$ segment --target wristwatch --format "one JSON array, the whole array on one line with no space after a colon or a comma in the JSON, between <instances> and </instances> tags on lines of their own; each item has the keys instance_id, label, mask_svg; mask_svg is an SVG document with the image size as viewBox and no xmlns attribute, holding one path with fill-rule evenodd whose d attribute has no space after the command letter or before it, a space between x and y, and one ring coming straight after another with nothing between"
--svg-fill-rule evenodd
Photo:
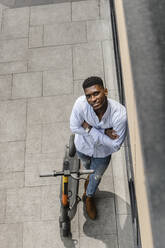
<instances>
[{"instance_id":1,"label":"wristwatch","mask_svg":"<svg viewBox=\"0 0 165 248\"><path fill-rule=\"evenodd\" d=\"M91 127L87 127L86 129L85 127L85 132L89 133L91 129Z\"/></svg>"}]
</instances>

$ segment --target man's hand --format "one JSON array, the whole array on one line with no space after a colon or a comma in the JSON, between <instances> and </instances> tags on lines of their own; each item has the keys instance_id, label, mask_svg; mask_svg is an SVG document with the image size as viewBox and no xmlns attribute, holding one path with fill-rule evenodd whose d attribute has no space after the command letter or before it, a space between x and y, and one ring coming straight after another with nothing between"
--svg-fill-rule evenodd
<instances>
[{"instance_id":1,"label":"man's hand","mask_svg":"<svg viewBox=\"0 0 165 248\"><path fill-rule=\"evenodd\" d=\"M110 137L110 138L114 140L118 138L119 138L119 134L118 136L115 130L112 129L114 128L107 128L109 129L105 129L105 134Z\"/></svg>"},{"instance_id":2,"label":"man's hand","mask_svg":"<svg viewBox=\"0 0 165 248\"><path fill-rule=\"evenodd\" d=\"M92 128L85 120L82 124L82 126L85 130L87 128L91 129Z\"/></svg>"}]
</instances>

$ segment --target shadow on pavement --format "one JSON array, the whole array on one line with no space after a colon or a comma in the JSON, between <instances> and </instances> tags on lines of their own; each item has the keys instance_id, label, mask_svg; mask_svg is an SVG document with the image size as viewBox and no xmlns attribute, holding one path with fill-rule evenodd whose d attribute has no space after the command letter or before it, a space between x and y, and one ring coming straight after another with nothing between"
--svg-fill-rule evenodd
<instances>
[{"instance_id":1,"label":"shadow on pavement","mask_svg":"<svg viewBox=\"0 0 165 248\"><path fill-rule=\"evenodd\" d=\"M63 237L61 232L60 231L61 240L63 243L64 247L69 248L76 248L78 244L78 240L74 239L72 239L72 235L68 236L70 237L65 238Z\"/></svg>"},{"instance_id":2,"label":"shadow on pavement","mask_svg":"<svg viewBox=\"0 0 165 248\"><path fill-rule=\"evenodd\" d=\"M108 248L117 247L117 239L114 237L116 236L118 237L117 233L120 229L120 234L124 237L128 237L124 235L126 235L128 231L128 226L129 222L128 217L125 213L125 218L124 220L121 224L119 220L117 221L117 219L114 198L115 200L115 197L119 198L119 196L118 196L113 193L105 191L98 191L96 195L95 199L97 210L97 216L96 220L90 220L86 213L85 207L85 203L83 209L83 214L86 220L85 221L83 225L83 231L86 236L94 239L102 241L105 245L104 247ZM125 204L125 208L127 212L130 208L129 204L128 204L124 202L124 200L120 198L119 201L125 203ZM117 227L117 222L118 222L118 226Z\"/></svg>"}]
</instances>

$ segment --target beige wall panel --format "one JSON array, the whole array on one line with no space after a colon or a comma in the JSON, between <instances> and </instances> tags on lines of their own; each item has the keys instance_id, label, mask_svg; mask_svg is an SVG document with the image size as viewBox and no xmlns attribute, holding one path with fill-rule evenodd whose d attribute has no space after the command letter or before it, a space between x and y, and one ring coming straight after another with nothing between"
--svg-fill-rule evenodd
<instances>
[{"instance_id":1,"label":"beige wall panel","mask_svg":"<svg viewBox=\"0 0 165 248\"><path fill-rule=\"evenodd\" d=\"M128 121L130 136L131 151L132 155L133 165L135 180L135 186L137 201L139 217L139 221L140 225L142 246L144 248L149 248L147 247L153 248L152 232L151 229L150 216L147 196L146 191L146 187L144 170L144 166L142 154L142 150L140 139L138 122L137 117L136 104L134 95L134 91L132 75L131 68L126 30L124 14L122 0L116 0L115 3L116 15L118 32L120 51L122 68L124 88L125 90L126 104L128 117Z\"/></svg>"}]
</instances>

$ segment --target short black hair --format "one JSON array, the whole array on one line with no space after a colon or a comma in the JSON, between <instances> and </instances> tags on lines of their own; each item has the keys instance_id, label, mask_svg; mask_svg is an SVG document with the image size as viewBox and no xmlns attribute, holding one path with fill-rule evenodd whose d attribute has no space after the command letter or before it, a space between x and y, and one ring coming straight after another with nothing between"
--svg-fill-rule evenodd
<instances>
[{"instance_id":1,"label":"short black hair","mask_svg":"<svg viewBox=\"0 0 165 248\"><path fill-rule=\"evenodd\" d=\"M90 77L86 79L85 79L82 85L83 89L85 90L85 89L94 85L98 85L102 87L103 89L104 87L103 81L100 77L92 76Z\"/></svg>"}]
</instances>

